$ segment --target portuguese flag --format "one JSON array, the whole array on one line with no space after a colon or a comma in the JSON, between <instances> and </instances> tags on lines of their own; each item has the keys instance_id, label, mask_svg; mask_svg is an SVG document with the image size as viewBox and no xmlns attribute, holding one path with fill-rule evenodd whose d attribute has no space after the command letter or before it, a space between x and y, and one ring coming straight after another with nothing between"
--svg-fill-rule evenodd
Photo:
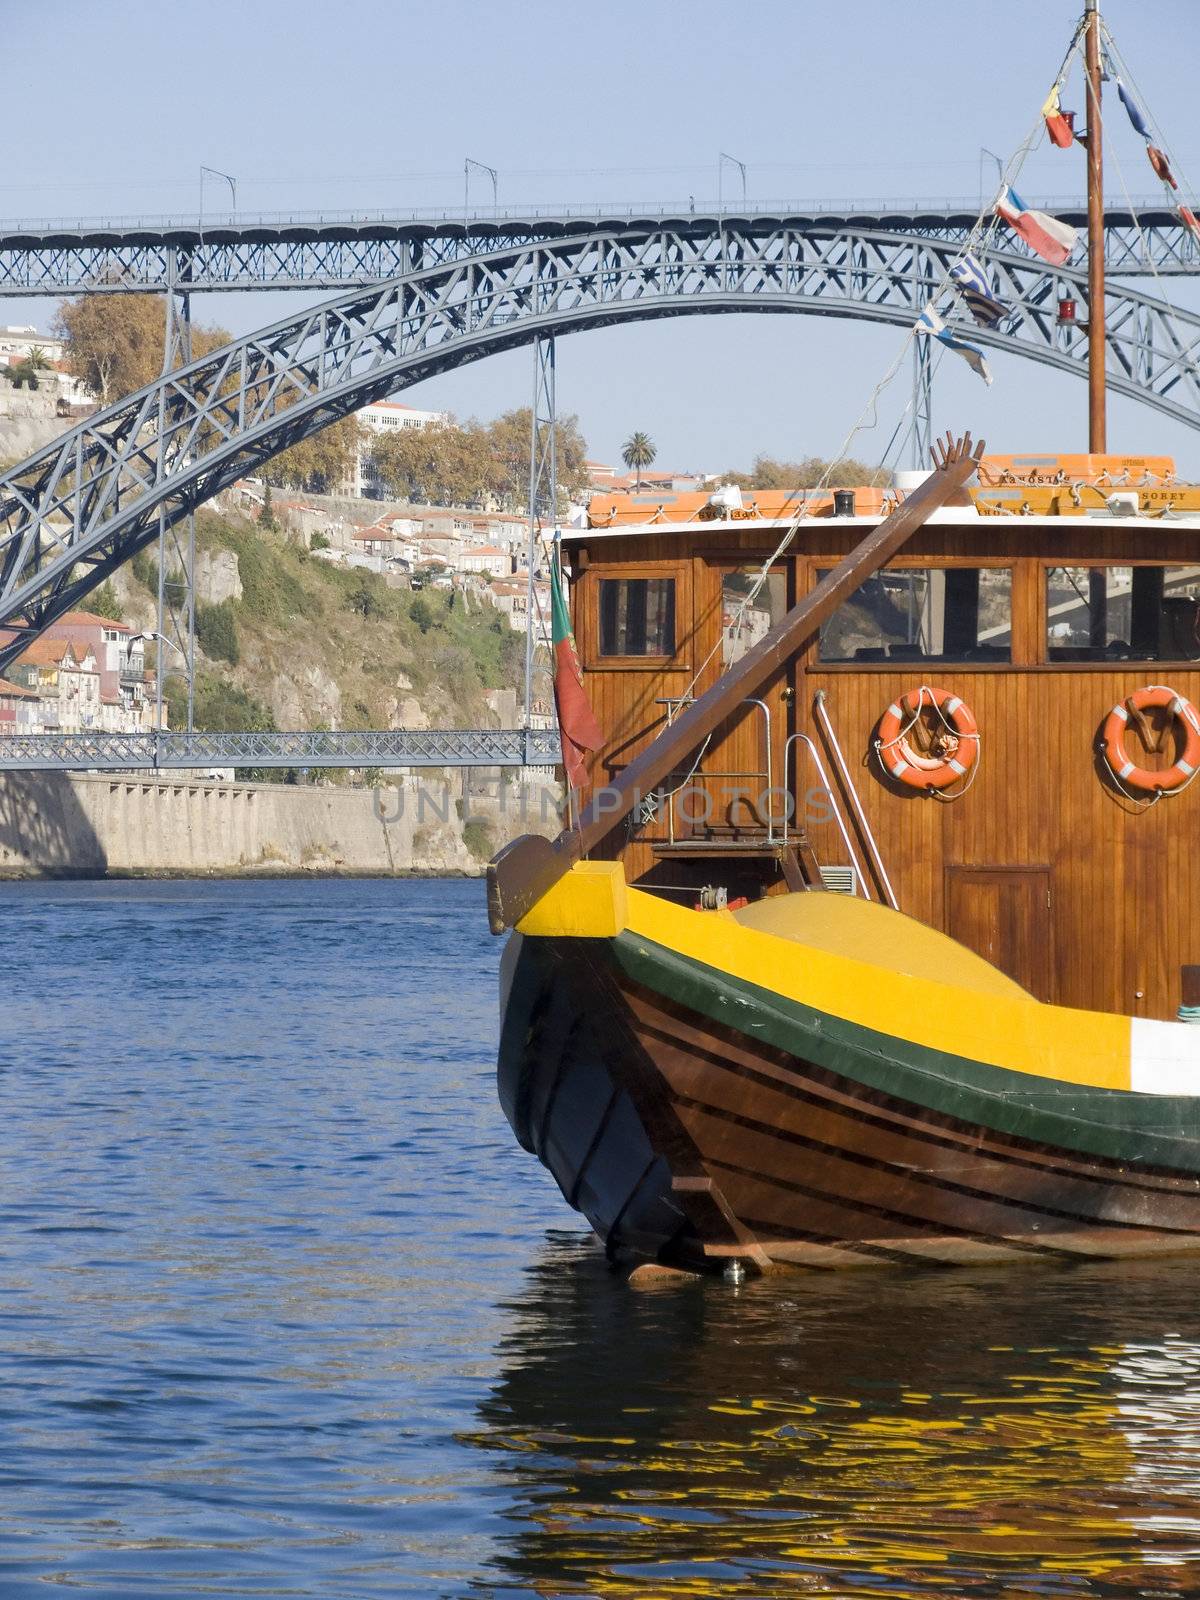
<instances>
[{"instance_id":1,"label":"portuguese flag","mask_svg":"<svg viewBox=\"0 0 1200 1600\"><path fill-rule=\"evenodd\" d=\"M561 740L563 763L569 785L577 790L587 783L583 752L601 749L604 739L588 701L571 631L569 612L558 561L551 562L552 601L552 634L554 658L554 693Z\"/></svg>"}]
</instances>

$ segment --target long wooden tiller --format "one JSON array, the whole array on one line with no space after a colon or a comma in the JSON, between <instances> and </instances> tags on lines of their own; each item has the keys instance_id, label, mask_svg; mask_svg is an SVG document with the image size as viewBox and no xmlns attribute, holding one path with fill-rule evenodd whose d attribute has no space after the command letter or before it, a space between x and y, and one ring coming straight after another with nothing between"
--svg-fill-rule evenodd
<instances>
[{"instance_id":1,"label":"long wooden tiller","mask_svg":"<svg viewBox=\"0 0 1200 1600\"><path fill-rule=\"evenodd\" d=\"M704 739L779 670L867 578L884 565L936 510L965 485L985 451L982 440L973 450L969 433L957 442L950 435L935 447L935 469L891 515L867 535L835 568L741 659L656 738L612 782L594 796L574 828L565 829L553 842L531 834L512 841L493 858L487 872L489 921L494 934L514 926L571 867L597 847L632 809L684 763Z\"/></svg>"}]
</instances>

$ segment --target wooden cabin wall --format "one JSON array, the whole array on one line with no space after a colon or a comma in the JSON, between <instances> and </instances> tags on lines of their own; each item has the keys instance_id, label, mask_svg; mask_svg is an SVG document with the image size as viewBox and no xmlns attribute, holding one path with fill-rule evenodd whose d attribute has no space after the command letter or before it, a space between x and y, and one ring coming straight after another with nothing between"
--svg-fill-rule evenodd
<instances>
[{"instance_id":1,"label":"wooden cabin wall","mask_svg":"<svg viewBox=\"0 0 1200 1600\"><path fill-rule=\"evenodd\" d=\"M955 868L1046 869L1050 948L1016 951L1004 962L1041 997L1065 1004L1143 1015L1172 1015L1179 1002L1179 967L1200 960L1200 874L1194 840L1200 828L1200 794L1192 791L1138 813L1103 784L1096 766L1096 734L1110 707L1142 684L1159 679L1152 671L990 674L938 667L924 673L811 673L808 688L827 690L828 708L903 910L930 924L961 936L950 917L951 878ZM881 780L873 755L865 766L878 719L890 702L924 680L958 693L973 710L981 731L981 759L975 783L958 801L944 802ZM809 830L820 860L844 859L835 829L829 823ZM1170 684L1193 701L1200 699L1200 673L1170 671Z\"/></svg>"},{"instance_id":2,"label":"wooden cabin wall","mask_svg":"<svg viewBox=\"0 0 1200 1600\"><path fill-rule=\"evenodd\" d=\"M726 531L719 539L706 541L700 554L682 553L679 534L603 541L574 547L575 577L572 587L573 626L590 702L607 739L603 750L590 759L591 782L597 786L612 780L661 728L667 717L666 697L698 696L721 674L721 571L728 565L763 561L762 532L751 530L739 537ZM601 577L676 577L676 653L670 661L654 658L613 662L599 654L599 584ZM704 771L728 770L746 772L761 770L764 759L758 714L750 713L708 746L697 781L702 783ZM639 828L637 838L629 843L623 830L609 842L612 853L621 853L631 882L656 868L655 844L666 844L670 830L666 817ZM783 678L772 689L774 768L781 771L784 741L791 724L780 703ZM788 566L788 601L794 598L795 572ZM659 870L659 880L690 877ZM680 831L686 835L688 826L680 819Z\"/></svg>"},{"instance_id":3,"label":"wooden cabin wall","mask_svg":"<svg viewBox=\"0 0 1200 1600\"><path fill-rule=\"evenodd\" d=\"M781 712L776 738L781 750L788 728L810 733L822 746L810 709L820 688L903 911L976 944L979 921L1006 907L1012 925L1001 963L1042 998L1064 1005L1170 1018L1180 1002L1180 966L1200 962L1200 784L1140 810L1102 781L1097 755L1099 730L1112 706L1143 685L1164 682L1200 705L1200 663L1045 663L1044 567L1142 561L1195 564L1200 556L1196 534L1158 522L1139 530L1111 529L1090 519L1058 528L989 519L968 529L925 529L892 565L1009 565L1013 570L1013 664L819 664L814 643L794 664L794 703ZM601 783L649 740L663 712L654 699L683 691L719 638L720 562L728 557L764 558L771 544L751 527L737 536L725 529L707 540L692 528L651 539L596 540L576 585L576 630L590 698L610 741L595 765ZM977 717L983 741L975 782L961 798L948 804L884 778L871 751L877 722L893 699L925 682L960 694ZM617 669L598 658L595 604L600 574L646 573L646 563L675 572L687 591L688 625L678 604L676 660ZM833 524L809 533L792 561L791 596L803 594L864 530ZM753 723L748 717L707 751L703 767L728 770L753 765ZM648 828L624 854L631 880L650 871L663 826ZM808 830L822 863L847 859L834 824L817 822ZM707 687L719 669L719 652L698 687ZM1140 746L1130 733L1130 752L1137 760Z\"/></svg>"}]
</instances>

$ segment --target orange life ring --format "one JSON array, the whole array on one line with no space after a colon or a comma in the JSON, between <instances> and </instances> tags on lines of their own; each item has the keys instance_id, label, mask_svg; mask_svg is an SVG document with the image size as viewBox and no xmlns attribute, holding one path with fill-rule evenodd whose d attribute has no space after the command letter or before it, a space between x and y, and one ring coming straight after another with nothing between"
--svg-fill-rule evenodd
<instances>
[{"instance_id":1,"label":"orange life ring","mask_svg":"<svg viewBox=\"0 0 1200 1600\"><path fill-rule=\"evenodd\" d=\"M1117 779L1128 788L1148 793L1172 794L1185 787L1200 766L1200 716L1192 703L1168 686L1154 685L1139 689L1110 711L1103 728L1103 751L1106 762ZM1184 747L1182 755L1168 770L1156 771L1139 767L1130 760L1125 749L1124 736L1130 714L1126 705L1138 712L1148 709L1168 709L1182 725L1184 732Z\"/></svg>"},{"instance_id":2,"label":"orange life ring","mask_svg":"<svg viewBox=\"0 0 1200 1600\"><path fill-rule=\"evenodd\" d=\"M979 755L979 731L973 713L961 698L944 689L922 686L917 690L908 692L890 705L881 720L875 747L882 765L893 778L920 790L940 790L948 787L967 775ZM933 706L943 726L935 736L932 753L926 756L915 749L908 736L926 701ZM915 704L910 704L915 693Z\"/></svg>"}]
</instances>

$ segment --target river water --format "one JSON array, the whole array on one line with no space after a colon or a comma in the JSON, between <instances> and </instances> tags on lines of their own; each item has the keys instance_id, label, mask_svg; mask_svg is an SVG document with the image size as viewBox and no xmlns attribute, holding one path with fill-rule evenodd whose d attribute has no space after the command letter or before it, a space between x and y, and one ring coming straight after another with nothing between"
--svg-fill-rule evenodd
<instances>
[{"instance_id":1,"label":"river water","mask_svg":"<svg viewBox=\"0 0 1200 1600\"><path fill-rule=\"evenodd\" d=\"M1200 1265L1166 1264L793 1277L733 1288L717 1281L634 1290L613 1277L544 1172L513 1143L493 1093L497 943L486 934L482 886L463 882L220 883L0 884L5 955L0 1076L0 1600L47 1595L49 1584L92 1597L301 1596L332 1600L388 1596L1150 1596L1200 1593Z\"/></svg>"}]
</instances>

